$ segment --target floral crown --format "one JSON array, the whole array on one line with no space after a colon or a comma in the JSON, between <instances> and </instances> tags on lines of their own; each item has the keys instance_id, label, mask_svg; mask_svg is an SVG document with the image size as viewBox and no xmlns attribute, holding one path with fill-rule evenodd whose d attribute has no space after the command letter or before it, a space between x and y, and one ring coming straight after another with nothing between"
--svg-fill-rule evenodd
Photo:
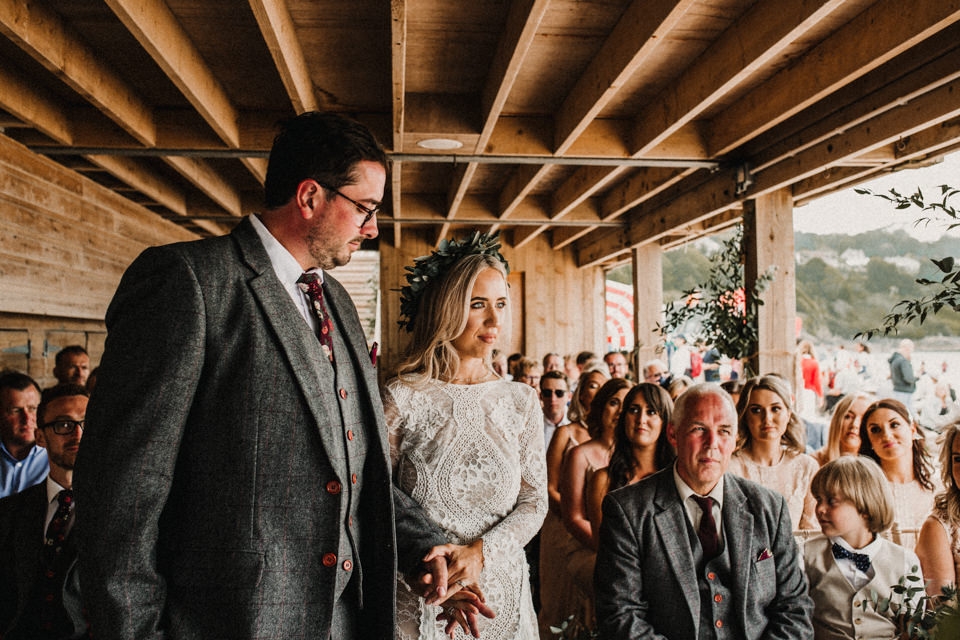
<instances>
[{"instance_id":1,"label":"floral crown","mask_svg":"<svg viewBox=\"0 0 960 640\"><path fill-rule=\"evenodd\" d=\"M399 326L409 332L413 332L413 324L418 311L419 302L427 287L447 274L456 262L466 256L479 254L492 256L501 262L509 273L509 264L500 252L499 232L487 234L476 231L473 235L459 241L442 239L438 248L429 255L415 258L414 265L405 267L407 284L399 290L401 298Z\"/></svg>"}]
</instances>

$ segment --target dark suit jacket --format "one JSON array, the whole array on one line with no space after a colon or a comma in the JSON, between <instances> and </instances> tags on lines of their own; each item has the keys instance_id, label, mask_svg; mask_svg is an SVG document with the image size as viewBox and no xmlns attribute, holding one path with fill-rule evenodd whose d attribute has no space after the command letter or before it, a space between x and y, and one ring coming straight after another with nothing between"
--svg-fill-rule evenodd
<instances>
[{"instance_id":1,"label":"dark suit jacket","mask_svg":"<svg viewBox=\"0 0 960 640\"><path fill-rule=\"evenodd\" d=\"M46 517L48 505L45 481L23 491L0 500L0 637L24 637L19 630L23 629L22 617L28 605L40 571ZM86 631L86 621L82 614L73 531L72 529L61 552L61 559L68 565L62 591L64 607L74 625L74 637L81 637ZM31 621L26 628L33 628Z\"/></svg>"},{"instance_id":2,"label":"dark suit jacket","mask_svg":"<svg viewBox=\"0 0 960 640\"><path fill-rule=\"evenodd\" d=\"M397 555L404 570L413 567L431 545L445 542L408 497L393 494L382 407L360 320L344 288L327 274L325 281L335 315L351 353L337 355L338 367L353 365L357 372L359 400L369 421L365 455L347 462L330 368L321 366L320 344L280 283L250 220L243 220L229 236L148 249L127 270L106 315L108 335L75 474L78 509L77 525L85 600L97 638L327 638L331 630L336 572L344 570L338 557L333 565L323 563L339 550L345 531L341 508L348 491L328 491L330 481L349 487L351 472L363 473L361 508L364 558L354 577L361 582L365 609L360 616L362 637L393 638Z\"/></svg>"},{"instance_id":3,"label":"dark suit jacket","mask_svg":"<svg viewBox=\"0 0 960 640\"><path fill-rule=\"evenodd\" d=\"M700 613L700 598L687 518L670 467L640 482L608 494L603 503L603 516L595 574L596 610L601 638L631 639L652 638L696 639ZM730 587L735 597L734 610L748 639L812 638L812 602L807 595L807 585L799 564L798 549L791 532L791 522L786 502L781 495L728 473L724 480L722 530L734 570Z\"/></svg>"}]
</instances>

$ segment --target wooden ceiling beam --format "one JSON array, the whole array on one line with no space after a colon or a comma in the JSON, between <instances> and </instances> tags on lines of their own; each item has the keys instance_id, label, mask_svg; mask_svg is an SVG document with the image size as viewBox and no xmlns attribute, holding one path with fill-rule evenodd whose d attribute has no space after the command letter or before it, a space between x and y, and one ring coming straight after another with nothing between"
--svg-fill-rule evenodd
<instances>
[{"instance_id":1,"label":"wooden ceiling beam","mask_svg":"<svg viewBox=\"0 0 960 640\"><path fill-rule=\"evenodd\" d=\"M240 143L238 114L220 83L168 6L161 0L105 0L106 3L150 56L160 67L207 123L230 148L238 148Z\"/></svg>"},{"instance_id":2,"label":"wooden ceiling beam","mask_svg":"<svg viewBox=\"0 0 960 640\"><path fill-rule=\"evenodd\" d=\"M180 217L189 218L189 213L186 194L175 186L171 185L140 165L135 159L112 156L90 155L85 157L90 162L102 168L118 179ZM220 235L224 232L220 225L212 220L198 220L190 221L197 226L214 235Z\"/></svg>"},{"instance_id":3,"label":"wooden ceiling beam","mask_svg":"<svg viewBox=\"0 0 960 640\"><path fill-rule=\"evenodd\" d=\"M692 0L634 0L626 9L597 54L566 97L556 115L555 153L563 155L623 86L664 43L668 42L671 32L696 2Z\"/></svg>"},{"instance_id":4,"label":"wooden ceiling beam","mask_svg":"<svg viewBox=\"0 0 960 640\"><path fill-rule=\"evenodd\" d=\"M12 41L72 89L94 105L141 143L150 146L156 142L156 126L152 110L131 87L110 68L101 62L100 57L53 11L40 3L21 0L6 0L0 3L0 32Z\"/></svg>"},{"instance_id":5,"label":"wooden ceiling beam","mask_svg":"<svg viewBox=\"0 0 960 640\"><path fill-rule=\"evenodd\" d=\"M406 0L391 0L391 67L393 151L404 152L404 136L406 85L407 20L407 5ZM400 206L399 197L399 191L395 191L394 203L396 212ZM395 229L395 239L399 237L399 229Z\"/></svg>"},{"instance_id":6,"label":"wooden ceiling beam","mask_svg":"<svg viewBox=\"0 0 960 640\"><path fill-rule=\"evenodd\" d=\"M731 152L741 145L806 109L929 37L960 19L960 0L942 0L920 3L901 0L879 0L783 70L736 102L712 120L708 146L712 155L721 156Z\"/></svg>"},{"instance_id":7,"label":"wooden ceiling beam","mask_svg":"<svg viewBox=\"0 0 960 640\"><path fill-rule=\"evenodd\" d=\"M241 195L205 161L199 159L180 156L166 156L162 159L184 177L199 190L232 215L238 217L243 215Z\"/></svg>"},{"instance_id":8,"label":"wooden ceiling beam","mask_svg":"<svg viewBox=\"0 0 960 640\"><path fill-rule=\"evenodd\" d=\"M747 152L755 171L760 171L846 130L959 78L960 74L956 61L960 54L957 37L960 29L953 29L949 35L947 50L938 49L938 55L923 66L904 72L902 60L895 60L838 93L844 94L834 96L801 115L805 125L789 122L784 124L794 133L785 136L779 133L779 128L770 134L777 134L778 141L753 153ZM748 146L760 147L759 141Z\"/></svg>"},{"instance_id":9,"label":"wooden ceiling beam","mask_svg":"<svg viewBox=\"0 0 960 640\"><path fill-rule=\"evenodd\" d=\"M27 79L0 64L0 85L3 89L0 93L0 107L22 121L34 127L60 144L71 145L73 138L70 121L64 109Z\"/></svg>"},{"instance_id":10,"label":"wooden ceiling beam","mask_svg":"<svg viewBox=\"0 0 960 640\"><path fill-rule=\"evenodd\" d=\"M747 199L790 185L799 180L815 175L826 167L835 166L848 159L855 158L878 147L890 144L940 123L960 116L960 78L896 108L888 110L875 117L852 128L841 135L830 138L756 174L753 184L744 195Z\"/></svg>"},{"instance_id":11,"label":"wooden ceiling beam","mask_svg":"<svg viewBox=\"0 0 960 640\"><path fill-rule=\"evenodd\" d=\"M483 124L474 149L475 154L483 153L494 131L507 99L519 74L547 8L550 0L512 0L505 27L498 42L497 49L481 97L481 114ZM477 163L469 163L457 171L448 194L448 218L454 218L478 167Z\"/></svg>"},{"instance_id":12,"label":"wooden ceiling beam","mask_svg":"<svg viewBox=\"0 0 960 640\"><path fill-rule=\"evenodd\" d=\"M717 101L756 72L783 55L783 51L842 4L843 0L781 0L777 2L758 2L701 54L694 63L637 114L633 142L633 155L642 156L669 138L682 127L691 122Z\"/></svg>"},{"instance_id":13,"label":"wooden ceiling beam","mask_svg":"<svg viewBox=\"0 0 960 640\"><path fill-rule=\"evenodd\" d=\"M248 0L278 72L290 98L292 106L297 114L318 109L318 104L301 44L298 37L286 0Z\"/></svg>"}]
</instances>

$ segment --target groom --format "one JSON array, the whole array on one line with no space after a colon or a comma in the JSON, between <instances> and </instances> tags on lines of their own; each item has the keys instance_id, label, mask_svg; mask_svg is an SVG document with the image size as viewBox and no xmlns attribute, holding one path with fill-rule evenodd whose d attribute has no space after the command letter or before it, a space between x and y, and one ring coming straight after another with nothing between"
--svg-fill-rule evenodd
<instances>
[{"instance_id":1,"label":"groom","mask_svg":"<svg viewBox=\"0 0 960 640\"><path fill-rule=\"evenodd\" d=\"M383 198L387 164L384 152L365 127L340 115L312 112L288 120L273 144L266 179L266 211L243 219L228 236L147 249L127 270L106 315L108 336L76 471L77 525L83 594L96 638L208 639L213 638L390 638L394 637L396 573L415 571L431 547L447 542L414 502L392 486L383 413L377 381L357 312L345 290L327 271L348 262L363 240L377 237L376 214ZM429 563L437 601L447 592L446 557ZM305 272L320 280L320 302L310 300L300 285Z\"/></svg>"}]
</instances>

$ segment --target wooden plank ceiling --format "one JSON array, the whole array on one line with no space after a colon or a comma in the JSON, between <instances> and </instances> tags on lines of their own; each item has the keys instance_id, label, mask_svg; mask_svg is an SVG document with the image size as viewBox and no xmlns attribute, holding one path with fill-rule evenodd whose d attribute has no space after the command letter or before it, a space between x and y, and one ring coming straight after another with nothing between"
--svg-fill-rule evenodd
<instances>
[{"instance_id":1,"label":"wooden plank ceiling","mask_svg":"<svg viewBox=\"0 0 960 640\"><path fill-rule=\"evenodd\" d=\"M7 135L203 235L224 233L241 215L257 210L275 121L310 108L348 113L372 126L395 160L378 241L400 244L408 233L434 241L469 228L500 229L516 248L542 234L556 249L572 245L581 266L622 262L633 246L654 242L670 247L736 221L743 200L788 187L796 204L908 163L927 162L960 145L960 0L2 0L0 9L0 124ZM425 150L420 142L438 138L459 142L456 150Z\"/></svg>"}]
</instances>

